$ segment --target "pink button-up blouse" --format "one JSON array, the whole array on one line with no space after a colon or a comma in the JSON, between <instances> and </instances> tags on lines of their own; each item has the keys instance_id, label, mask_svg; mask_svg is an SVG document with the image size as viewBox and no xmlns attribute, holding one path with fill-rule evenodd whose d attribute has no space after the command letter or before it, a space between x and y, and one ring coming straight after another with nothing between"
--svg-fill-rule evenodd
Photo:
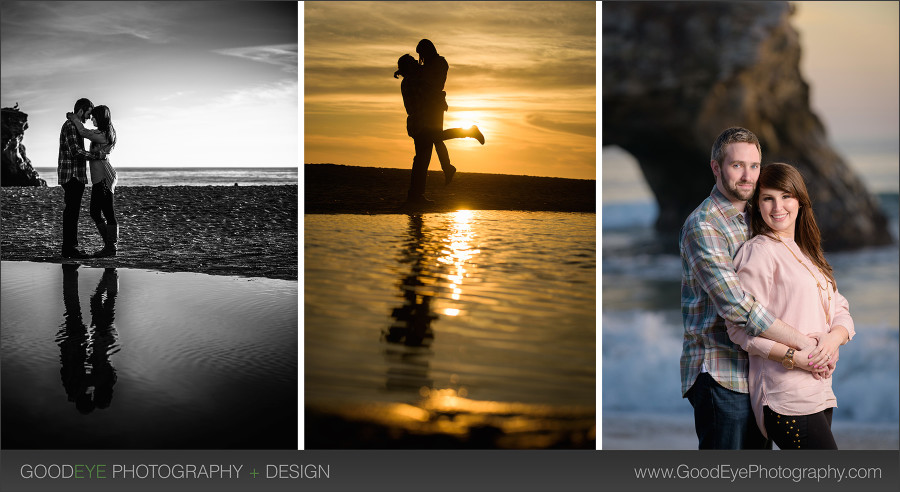
<instances>
[{"instance_id":1,"label":"pink button-up blouse","mask_svg":"<svg viewBox=\"0 0 900 492\"><path fill-rule=\"evenodd\" d=\"M844 326L852 339L855 333L853 321L849 313L849 303L832 284L827 284L832 298L828 302L828 292L822 292L821 298L814 276L822 286L826 286L826 278L793 240L783 238L783 243L763 235L758 235L747 241L736 254L734 262L743 289L751 294L773 314L802 333L827 332L834 326ZM762 337L751 337L743 330L729 323L728 328L729 338L749 353L749 386L753 410L760 430L767 436L763 421L763 407L767 406L781 415L810 415L837 405L831 378L817 380L807 371L798 367L791 370L785 369L780 362L772 361L767 358L775 342ZM828 310L830 323L826 323L825 306Z\"/></svg>"}]
</instances>

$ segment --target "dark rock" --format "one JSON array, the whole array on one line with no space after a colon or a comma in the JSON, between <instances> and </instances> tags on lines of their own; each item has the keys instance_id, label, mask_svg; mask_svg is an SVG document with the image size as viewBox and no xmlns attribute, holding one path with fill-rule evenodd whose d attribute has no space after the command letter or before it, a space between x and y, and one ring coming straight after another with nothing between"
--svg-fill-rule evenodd
<instances>
[{"instance_id":1,"label":"dark rock","mask_svg":"<svg viewBox=\"0 0 900 492\"><path fill-rule=\"evenodd\" d=\"M2 171L0 171L0 185L5 186L47 186L46 181L42 179L32 165L26 154L26 149L22 142L25 131L28 127L27 120L28 115L20 111L17 104L12 108L2 108L2 148Z\"/></svg>"},{"instance_id":2,"label":"dark rock","mask_svg":"<svg viewBox=\"0 0 900 492\"><path fill-rule=\"evenodd\" d=\"M892 243L885 216L862 183L830 145L823 124L810 108L809 87L798 70L801 51L798 35L789 22L793 11L788 2L603 2L603 145L618 145L632 154L639 162L644 175L660 206L657 229L667 241L676 237L685 218L708 195L715 181L709 166L711 146L722 129L740 125L753 131L761 139L763 163L785 162L796 166L806 178L826 250L848 249Z\"/></svg>"}]
</instances>

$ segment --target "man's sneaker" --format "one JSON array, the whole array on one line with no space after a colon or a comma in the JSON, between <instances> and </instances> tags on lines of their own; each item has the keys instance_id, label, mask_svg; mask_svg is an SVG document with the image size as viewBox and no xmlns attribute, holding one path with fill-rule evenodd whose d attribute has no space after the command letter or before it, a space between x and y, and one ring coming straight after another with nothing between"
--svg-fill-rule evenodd
<instances>
[{"instance_id":1,"label":"man's sneaker","mask_svg":"<svg viewBox=\"0 0 900 492\"><path fill-rule=\"evenodd\" d=\"M448 165L446 169L444 171L445 182L445 186L449 185L453 178L456 172L456 170L455 166L449 165Z\"/></svg>"},{"instance_id":2,"label":"man's sneaker","mask_svg":"<svg viewBox=\"0 0 900 492\"><path fill-rule=\"evenodd\" d=\"M414 197L409 197L404 204L402 208L409 208L416 209L432 205L435 203L434 201L426 198L422 195Z\"/></svg>"}]
</instances>

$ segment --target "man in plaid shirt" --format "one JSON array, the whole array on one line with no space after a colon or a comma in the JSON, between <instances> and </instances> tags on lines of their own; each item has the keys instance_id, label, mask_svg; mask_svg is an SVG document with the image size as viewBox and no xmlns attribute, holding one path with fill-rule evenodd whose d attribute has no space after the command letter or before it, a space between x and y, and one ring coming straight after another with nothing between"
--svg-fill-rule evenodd
<instances>
[{"instance_id":1,"label":"man in plaid shirt","mask_svg":"<svg viewBox=\"0 0 900 492\"><path fill-rule=\"evenodd\" d=\"M91 154L84 149L84 140L78 133L77 129L73 123L67 119L61 129L59 141L58 168L58 181L64 190L63 230L62 253L62 258L84 258L89 256L77 249L77 227L82 197L87 181L86 159L102 159L102 154ZM92 102L84 97L75 102L74 111L83 123L88 118L93 108Z\"/></svg>"},{"instance_id":2,"label":"man in plaid shirt","mask_svg":"<svg viewBox=\"0 0 900 492\"><path fill-rule=\"evenodd\" d=\"M731 341L726 330L725 319L745 329L749 335L768 338L800 350L816 342L775 317L742 289L733 265L733 258L739 248L749 237L749 215L744 215L747 202L753 195L760 170L761 152L758 138L745 128L729 128L720 134L712 148L711 167L717 181L709 196L686 220L680 233L680 249L682 261L682 277L681 300L684 329L683 352L681 358L682 393L694 407L695 425L700 449L771 449L771 442L764 438L755 422L750 402L748 382L749 361L747 353Z\"/></svg>"}]
</instances>

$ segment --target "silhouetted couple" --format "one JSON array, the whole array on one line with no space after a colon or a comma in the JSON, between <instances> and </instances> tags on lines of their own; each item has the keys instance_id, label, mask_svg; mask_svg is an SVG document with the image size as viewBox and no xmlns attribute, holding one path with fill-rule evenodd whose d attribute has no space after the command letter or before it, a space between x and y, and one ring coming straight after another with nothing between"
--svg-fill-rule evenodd
<instances>
[{"instance_id":1,"label":"silhouetted couple","mask_svg":"<svg viewBox=\"0 0 900 492\"><path fill-rule=\"evenodd\" d=\"M57 337L60 353L62 383L70 402L74 402L79 413L86 414L97 408L103 409L110 406L117 377L115 369L112 365L109 356L118 349L118 336L114 324L116 297L118 293L118 276L115 268L106 268L90 300L90 309L92 320L89 330L82 317L78 284L78 269L80 265L63 264L63 298L65 309L63 325Z\"/></svg>"},{"instance_id":2,"label":"silhouetted couple","mask_svg":"<svg viewBox=\"0 0 900 492\"><path fill-rule=\"evenodd\" d=\"M113 203L113 194L118 178L107 157L116 145L116 133L111 121L110 109L105 106L94 107L90 100L82 98L75 103L74 112L66 114L67 120L62 126L59 139L58 180L64 190L63 237L61 254L63 258L78 258L114 256L119 233ZM92 186L90 212L105 246L93 255L89 255L78 249L78 220L83 193L87 182L87 161L89 161ZM83 124L89 116L96 129L86 129ZM91 140L90 152L84 150L84 138Z\"/></svg>"},{"instance_id":3,"label":"silhouetted couple","mask_svg":"<svg viewBox=\"0 0 900 492\"><path fill-rule=\"evenodd\" d=\"M447 148L443 141L456 138L476 138L483 146L484 137L478 128L474 125L468 129L456 128L443 130L443 115L448 109L444 87L449 66L445 58L439 55L433 43L427 39L422 39L415 48L420 57L418 62L407 53L398 59L398 69L394 74L395 79L402 75L401 90L403 101L407 114L407 132L414 140L415 149L410 186L407 203L417 205L433 203L424 196L427 173L433 147L436 152L445 176L445 186L451 182L456 171L455 167L451 165Z\"/></svg>"}]
</instances>

